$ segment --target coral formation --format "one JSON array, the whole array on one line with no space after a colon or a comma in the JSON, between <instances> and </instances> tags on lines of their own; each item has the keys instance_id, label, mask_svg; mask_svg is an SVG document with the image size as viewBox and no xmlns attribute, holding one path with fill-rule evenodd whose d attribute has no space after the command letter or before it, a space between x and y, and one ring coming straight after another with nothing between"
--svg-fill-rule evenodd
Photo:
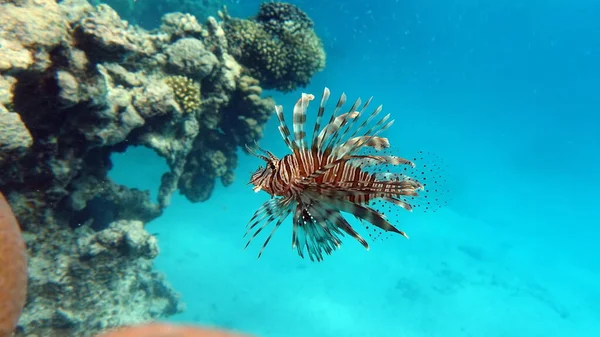
<instances>
[{"instance_id":1,"label":"coral formation","mask_svg":"<svg viewBox=\"0 0 600 337\"><path fill-rule=\"evenodd\" d=\"M52 304L60 303L60 308L53 312L52 320L48 325L38 324L39 329L31 328L27 336L50 336L55 332L62 336L72 335L79 329L78 335L89 335L88 328L96 329L103 326L125 323L133 318L127 309L136 309L131 303L142 302L151 302L156 292L170 291L159 282L155 282L152 278L139 280L136 274L127 274L131 269L119 264L118 255L125 255L146 257L145 269L149 269L150 261L158 252L156 240L143 230L143 223L122 221L112 225L109 230L97 233L89 230L76 242L81 252L79 260L50 255L45 256L45 263L32 263L37 267L41 267L43 273L34 273L34 282L46 281L41 294L29 294L31 301L41 310L52 310ZM9 337L13 335L27 296L27 253L20 229L14 215L3 194L0 191L0 273L0 337ZM156 323L105 329L97 337L154 337L164 336L243 337L237 334L220 330L189 326L180 326ZM109 286L124 290L124 297L117 298L118 306L98 307L103 292L93 292L96 283L108 283ZM63 292L72 290L83 292L76 302L67 304L59 300ZM165 303L159 299L155 304L155 310L149 311L151 317L161 313L162 307L175 305L176 301ZM61 280L66 278L78 280L84 283L78 287L60 288ZM94 312L113 311L111 315L81 315L90 309ZM69 304L77 310L73 311L63 309ZM40 244L39 248L46 251L48 247ZM91 267L99 262L102 268ZM108 316L112 318L115 322L105 321ZM18 331L17 335L24 335L23 331ZM84 322L79 318L89 318ZM48 304L41 301L53 301ZM149 301L142 297L150 297Z\"/></svg>"},{"instance_id":2,"label":"coral formation","mask_svg":"<svg viewBox=\"0 0 600 337\"><path fill-rule=\"evenodd\" d=\"M178 13L164 15L160 29L150 32L125 22L107 5L92 6L84 0L11 0L0 2L0 133L0 184L26 234L31 269L28 301L20 322L20 333L26 335L89 335L106 328L172 315L182 309L177 296L160 274L152 271L151 264L157 253L156 240L143 230L143 224L159 216L177 190L194 202L209 199L217 180L226 185L233 183L238 149L262 137L263 127L275 104L272 99L263 97L259 80L248 74L229 51L228 39L221 23L210 16L202 26L193 15ZM146 146L165 159L170 169L162 177L157 201L150 200L149 193L117 184L108 178L113 153L126 151L129 146ZM101 308L102 315L92 311L92 307Z\"/></svg>"},{"instance_id":3,"label":"coral formation","mask_svg":"<svg viewBox=\"0 0 600 337\"><path fill-rule=\"evenodd\" d=\"M238 149L260 139L275 102L262 94L264 86L288 89L307 83L317 67L305 58L324 62L324 55L319 54L320 43L312 30L312 22L300 11L288 5L262 5L260 16L247 22L260 25L265 39L282 38L276 47L283 50L299 48L299 54L278 60L278 67L288 67L297 73L273 79L266 68L249 67L229 41L234 41L223 28L236 20L228 16L224 23L210 17L202 24L191 14L171 13L164 16L159 29L148 31L122 20L112 8L104 4L92 6L85 0L3 0L0 5L0 189L6 196L25 234L30 259L29 292L17 335L67 335L88 336L106 328L164 317L183 310L178 297L161 275L152 270L152 262L158 253L156 239L144 230L144 224L160 216L177 190L193 202L208 200L217 181L227 186L233 182ZM146 146L164 158L170 169L162 175L157 200L151 200L149 191L142 191L117 184L108 177L112 154L125 151L131 146Z\"/></svg>"},{"instance_id":4,"label":"coral formation","mask_svg":"<svg viewBox=\"0 0 600 337\"><path fill-rule=\"evenodd\" d=\"M32 146L33 140L30 133L23 123L19 114L10 112L0 104L0 162L5 162L12 159L17 159L24 155L31 146Z\"/></svg>"},{"instance_id":5,"label":"coral formation","mask_svg":"<svg viewBox=\"0 0 600 337\"><path fill-rule=\"evenodd\" d=\"M165 54L167 58L168 62L167 64L174 73L181 73L188 74L195 79L201 80L209 75L218 63L218 60L216 56L206 49L206 48L201 40L194 38L181 38L169 45L165 50Z\"/></svg>"},{"instance_id":6,"label":"coral formation","mask_svg":"<svg viewBox=\"0 0 600 337\"><path fill-rule=\"evenodd\" d=\"M188 77L181 75L168 77L165 82L170 86L174 93L177 102L184 112L188 113L192 113L200 109L201 101L200 85Z\"/></svg>"},{"instance_id":7,"label":"coral formation","mask_svg":"<svg viewBox=\"0 0 600 337\"><path fill-rule=\"evenodd\" d=\"M5 117L0 124L2 135L0 166L4 173L0 180L0 186L8 186L8 191L19 191L26 200L34 200L39 208L58 205L69 222L83 213L94 213L87 203L93 200L105 204L119 204L123 199L140 201L140 212L134 220L148 221L160 214L160 210L168 205L171 194L179 188L192 200L204 200L210 195L214 181L194 184L191 177L204 176L203 180L220 178L229 184L232 180L237 148L260 137L262 129L274 103L270 98L262 98L260 86L246 84L254 80L242 74L241 67L227 51L227 40L221 26L211 17L203 28L191 15L175 13L165 16L161 30L150 33L122 21L112 9L104 4L94 7L81 0L71 0L58 3L43 0L38 2L25 2L25 6L2 4L2 19L8 29L2 31L2 39L8 42L0 49L0 59L5 60L0 77L1 114ZM149 201L141 202L144 193L137 191L118 191L106 177L110 165L110 154L126 150L131 145L147 146L166 159L171 169L163 178L157 208ZM17 55L25 55L26 62L18 62L14 50ZM51 29L38 22L52 22ZM43 163L32 170L32 163ZM43 41L37 43L37 33Z\"/></svg>"},{"instance_id":8,"label":"coral formation","mask_svg":"<svg viewBox=\"0 0 600 337\"><path fill-rule=\"evenodd\" d=\"M153 259L158 255L157 239L145 231L141 221L120 220L112 223L103 231L95 231L88 225L83 225L74 231L63 231L58 223L48 223L26 239L29 252L35 252L30 258L30 283L27 306L20 323L22 334L26 336L50 336L56 334L66 336L91 336L96 332L111 327L151 320L181 312L183 308L176 293L166 284L163 276L152 270ZM60 242L60 245L50 245L46 242Z\"/></svg>"},{"instance_id":9,"label":"coral formation","mask_svg":"<svg viewBox=\"0 0 600 337\"><path fill-rule=\"evenodd\" d=\"M230 52L247 70L250 75L258 79L263 88L280 90L285 92L306 86L314 74L325 67L326 58L322 43L313 28L313 22L304 12L294 5L280 2L267 2L261 4L259 13L253 18L249 19L231 18L226 11L220 13L223 19Z\"/></svg>"}]
</instances>

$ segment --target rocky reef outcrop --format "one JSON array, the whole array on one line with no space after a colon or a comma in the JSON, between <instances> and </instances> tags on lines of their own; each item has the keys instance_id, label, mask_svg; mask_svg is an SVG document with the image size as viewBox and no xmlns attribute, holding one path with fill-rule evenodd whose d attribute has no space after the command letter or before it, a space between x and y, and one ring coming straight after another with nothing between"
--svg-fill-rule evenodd
<instances>
[{"instance_id":1,"label":"rocky reef outcrop","mask_svg":"<svg viewBox=\"0 0 600 337\"><path fill-rule=\"evenodd\" d=\"M101 231L95 231L87 225L72 231L62 231L60 224L49 223L26 236L26 242L31 256L29 266L29 289L26 308L20 320L17 336L90 336L107 328L154 320L181 312L184 308L177 293L169 286L163 275L152 269L153 261L159 252L157 239L145 231L143 221L120 220L111 223L109 227Z\"/></svg>"},{"instance_id":2,"label":"rocky reef outcrop","mask_svg":"<svg viewBox=\"0 0 600 337\"><path fill-rule=\"evenodd\" d=\"M262 95L263 87L286 89L306 82L312 73L305 72L303 80L280 80L275 84L257 68L245 65L240 54L234 51L227 27L232 18L220 22L211 16L202 24L191 14L170 13L162 17L160 29L148 31L122 20L112 8L104 4L94 6L83 0L0 0L0 187L14 210L24 232L30 257L30 293L20 325L20 333L27 336L90 335L104 328L171 315L183 309L178 296L159 273L152 270L152 261L158 253L157 240L144 230L144 224L160 216L177 190L193 202L208 200L217 181L227 186L233 182L238 149L261 138L264 124L271 114L275 101ZM113 153L126 151L129 146L145 146L164 158L170 169L162 177L157 200L151 200L148 192L116 184L108 178ZM277 21L262 19L261 28L272 33L278 29ZM308 18L296 13L292 19L302 18L302 29L310 29Z\"/></svg>"},{"instance_id":3,"label":"rocky reef outcrop","mask_svg":"<svg viewBox=\"0 0 600 337\"><path fill-rule=\"evenodd\" d=\"M242 66L229 54L225 34L218 21L211 17L203 27L190 15L174 13L164 16L162 29L151 33L127 24L107 5L92 6L84 1L62 1L39 1L3 4L0 18L6 28L1 31L0 97L1 129L0 185L9 197L12 191L18 191L21 197L39 204L36 208L59 208L67 220L82 218L82 212L88 215L94 211L86 208L90 202L137 204L139 221L148 221L157 216L169 203L170 196L178 189L193 201L203 201L209 197L216 179L228 185L233 179L237 148L261 137L263 125L270 115L274 101L261 97L262 90L258 81L242 73ZM165 158L170 168L163 177L158 202L140 202L148 196L140 191L127 191L111 185L105 176L111 166L109 154L126 150L128 146L147 146Z\"/></svg>"}]
</instances>

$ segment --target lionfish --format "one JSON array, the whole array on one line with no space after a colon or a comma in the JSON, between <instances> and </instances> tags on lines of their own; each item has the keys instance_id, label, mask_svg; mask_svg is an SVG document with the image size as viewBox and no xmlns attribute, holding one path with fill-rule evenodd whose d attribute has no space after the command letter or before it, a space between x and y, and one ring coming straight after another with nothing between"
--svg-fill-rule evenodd
<instances>
[{"instance_id":1,"label":"lionfish","mask_svg":"<svg viewBox=\"0 0 600 337\"><path fill-rule=\"evenodd\" d=\"M341 246L341 238L346 234L352 237L368 250L370 245L350 224L342 214L347 213L386 232L396 233L408 239L406 233L392 225L385 215L373 207L375 202L384 201L409 211L414 208L407 199L418 196L419 191L425 191L425 184L405 174L393 173L381 168L393 166L416 167L413 161L393 155L382 154L391 146L388 139L378 135L393 124L389 114L379 118L382 108L381 104L360 123L360 117L364 115L373 97L369 98L362 106L359 97L347 112L339 113L346 101L346 95L342 93L327 124L321 128L327 102L330 97L330 90L326 87L321 98L310 144L306 140L305 124L308 105L315 97L311 94L303 93L293 108L293 139L284 118L282 106L274 106L279 122L278 128L283 140L291 152L280 159L271 152L255 146L262 154L246 146L248 152L266 162L266 166L258 168L251 176L250 182L255 192L264 191L272 196L255 213L248 223L245 237L256 228L246 244L245 249L269 223L277 221L258 254L259 259L276 231L288 216L293 213L292 246L303 259L305 250L311 260L322 261L324 253L328 255ZM363 153L366 148L372 153Z\"/></svg>"}]
</instances>

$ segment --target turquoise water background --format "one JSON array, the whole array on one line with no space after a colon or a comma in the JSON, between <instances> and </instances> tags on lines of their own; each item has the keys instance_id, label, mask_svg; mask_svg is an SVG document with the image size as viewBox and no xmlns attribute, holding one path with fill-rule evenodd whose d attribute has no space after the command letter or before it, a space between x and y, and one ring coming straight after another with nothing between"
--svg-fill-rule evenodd
<instances>
[{"instance_id":1,"label":"turquoise water background","mask_svg":"<svg viewBox=\"0 0 600 337\"><path fill-rule=\"evenodd\" d=\"M327 66L308 87L288 94L271 93L288 114L302 91L319 95L327 85L335 98L344 90L350 99L371 97L397 120L387 135L401 156L421 149L435 152L444 159L452 197L450 205L436 214L398 212L402 229L409 233L411 240L395 237L373 244L368 252L347 237L344 247L318 264L303 260L291 249L291 221L287 220L267 248L260 260L255 259L263 239L243 251L245 226L256 209L269 197L264 193L255 194L246 183L260 160L241 153L235 183L226 189L219 184L209 201L195 205L177 195L163 216L147 225L149 231L157 234L162 251L155 265L182 294L188 310L170 321L201 323L246 331L264 337L336 336L421 337L518 337L600 336L600 264L599 149L600 141L600 2L589 0L570 1L380 0L376 1L293 1L311 16L327 50ZM167 163L150 151L133 147L124 154L115 155L111 177L119 183L156 192ZM260 144L281 156L287 153L272 117ZM258 10L258 1L245 1L228 5L233 16L250 16Z\"/></svg>"}]
</instances>

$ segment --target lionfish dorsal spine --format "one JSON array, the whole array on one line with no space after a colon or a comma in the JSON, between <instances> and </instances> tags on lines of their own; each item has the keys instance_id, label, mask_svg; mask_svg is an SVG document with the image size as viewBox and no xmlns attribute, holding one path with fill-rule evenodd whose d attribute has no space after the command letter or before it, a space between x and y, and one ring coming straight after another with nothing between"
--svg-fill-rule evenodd
<instances>
[{"instance_id":1,"label":"lionfish dorsal spine","mask_svg":"<svg viewBox=\"0 0 600 337\"><path fill-rule=\"evenodd\" d=\"M301 149L305 149L306 145L304 139L306 135L304 130L304 126L306 122L306 111L308 107L310 101L314 99L314 96L311 94L302 93L301 97L296 103L294 107L293 114L293 128L295 141L297 146Z\"/></svg>"},{"instance_id":2,"label":"lionfish dorsal spine","mask_svg":"<svg viewBox=\"0 0 600 337\"><path fill-rule=\"evenodd\" d=\"M246 143L245 147L248 152L249 153L267 162L269 161L269 158L256 152L256 150L252 148L250 148ZM255 141L255 145L257 149L262 150L257 144Z\"/></svg>"},{"instance_id":3,"label":"lionfish dorsal spine","mask_svg":"<svg viewBox=\"0 0 600 337\"><path fill-rule=\"evenodd\" d=\"M352 127L360 117L365 107L368 103L359 111L357 109L361 102L359 97L354 103L350 109L345 115L346 115L343 121L341 121L341 125L337 132L330 142L328 148L332 148L339 145L339 142L343 140L348 134L352 128ZM345 127L343 132L340 133L340 129L343 127Z\"/></svg>"},{"instance_id":4,"label":"lionfish dorsal spine","mask_svg":"<svg viewBox=\"0 0 600 337\"><path fill-rule=\"evenodd\" d=\"M356 129L355 130L350 137L351 138L355 136L363 127L367 125L368 121L370 121L371 120L373 116L371 114L371 118L366 120ZM364 111L366 110L373 98L372 95L365 103L359 112L359 117L363 115ZM354 118L356 119L353 119L347 130L348 132L352 126L360 119L358 118ZM376 110L375 114L378 114L381 109L378 111ZM348 134L346 133L345 135L344 133L344 137Z\"/></svg>"},{"instance_id":5,"label":"lionfish dorsal spine","mask_svg":"<svg viewBox=\"0 0 600 337\"><path fill-rule=\"evenodd\" d=\"M343 144L336 148L334 155L338 157L344 156L351 153L355 150L357 145L369 147L375 149L376 151L380 151L390 146L389 140L387 138L374 136L361 136L359 137L354 137L349 139Z\"/></svg>"},{"instance_id":6,"label":"lionfish dorsal spine","mask_svg":"<svg viewBox=\"0 0 600 337\"><path fill-rule=\"evenodd\" d=\"M329 139L328 144L326 147L326 151L333 151L339 144L339 142L343 140L345 135L349 132L350 128L354 121L358 120L359 114L357 111L345 113L337 117L332 128L333 132L328 139ZM341 132L342 128L345 131ZM350 119L353 122L349 122Z\"/></svg>"},{"instance_id":7,"label":"lionfish dorsal spine","mask_svg":"<svg viewBox=\"0 0 600 337\"><path fill-rule=\"evenodd\" d=\"M330 95L330 91L326 86L322 95L319 107L315 124L313 132L313 137L311 143L311 149L314 153L319 150L318 145L318 137L323 115L324 115L325 107L329 99Z\"/></svg>"},{"instance_id":8,"label":"lionfish dorsal spine","mask_svg":"<svg viewBox=\"0 0 600 337\"><path fill-rule=\"evenodd\" d=\"M355 136L351 138L341 145L338 149L343 149L348 153L354 152L357 149L367 144L372 143L374 139L383 138L381 137L377 137L378 134L382 132L388 128L393 124L394 120L387 122L391 115L387 114L385 116L369 129L363 133L365 135L357 138L360 140L354 143ZM361 125L360 129L364 128L381 110L383 106L379 106L370 117L370 118ZM338 155L342 155L344 153L338 153Z\"/></svg>"},{"instance_id":9,"label":"lionfish dorsal spine","mask_svg":"<svg viewBox=\"0 0 600 337\"><path fill-rule=\"evenodd\" d=\"M353 134L350 135L350 138L353 138L371 122L381 111L383 107L384 106L380 105L367 117L367 119L363 121L361 125L355 130ZM368 102L370 102L370 98ZM362 109L366 108L366 106ZM362 115L362 110L361 113ZM369 133L364 133L367 134Z\"/></svg>"},{"instance_id":10,"label":"lionfish dorsal spine","mask_svg":"<svg viewBox=\"0 0 600 337\"><path fill-rule=\"evenodd\" d=\"M290 130L289 129L286 124L283 112L283 107L280 105L276 105L275 108L276 113L279 121L279 125L278 128L283 139L285 143L291 151L294 151L298 149L296 144L291 138Z\"/></svg>"},{"instance_id":11,"label":"lionfish dorsal spine","mask_svg":"<svg viewBox=\"0 0 600 337\"><path fill-rule=\"evenodd\" d=\"M337 102L334 111L333 111L327 124L319 133L317 137L317 147L319 151L323 151L323 146L326 139L327 131L328 133L328 128L331 127L331 126L340 110L345 103L346 101L346 97L345 93L342 93Z\"/></svg>"}]
</instances>

